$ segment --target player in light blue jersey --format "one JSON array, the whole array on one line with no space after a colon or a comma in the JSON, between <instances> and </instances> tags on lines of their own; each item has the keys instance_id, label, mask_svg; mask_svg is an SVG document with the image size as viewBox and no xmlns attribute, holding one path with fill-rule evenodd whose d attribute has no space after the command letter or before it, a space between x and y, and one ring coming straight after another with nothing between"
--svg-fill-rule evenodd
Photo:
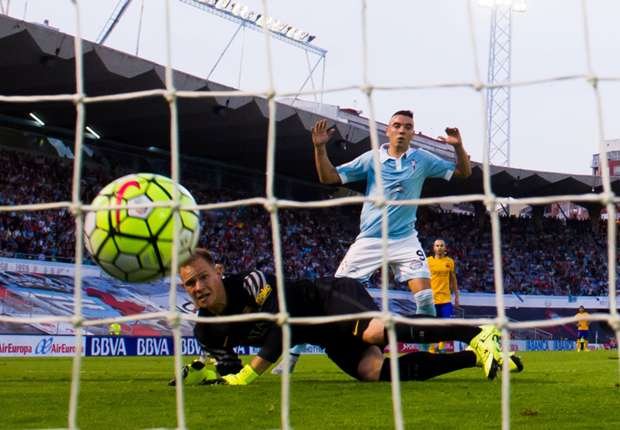
<instances>
[{"instance_id":1,"label":"player in light blue jersey","mask_svg":"<svg viewBox=\"0 0 620 430\"><path fill-rule=\"evenodd\" d=\"M432 177L450 180L452 176L466 178L472 173L469 158L464 149L460 133L457 128L446 128L446 136L438 137L441 141L453 147L456 155L456 164L442 159L425 150L412 148L410 144L414 134L413 112L409 111L398 111L390 119L386 132L389 142L379 148L379 158L385 198L389 200L419 199L425 178ZM430 274L424 252L418 240L415 226L417 206L409 205L388 205L388 263L397 281L407 283L414 296L418 314L436 315L430 283ZM336 277L350 277L363 281L367 279L380 267L382 255L381 242L381 210L371 202L365 202L362 209L360 224L360 233L347 252L336 273ZM322 183L329 184L342 184L362 180L367 180L366 195L372 197L378 194L371 150L346 163L335 168L327 156L326 145L333 133L328 127L325 119L315 123L312 134L317 172Z\"/></svg>"},{"instance_id":2,"label":"player in light blue jersey","mask_svg":"<svg viewBox=\"0 0 620 430\"><path fill-rule=\"evenodd\" d=\"M401 109L392 115L385 131L390 143L382 145L379 152L384 195L387 200L406 200L419 198L425 179L431 177L449 180L453 177L468 178L471 173L469 158L464 149L461 136L458 128L446 128L446 135L437 138L455 149L456 164L442 159L425 150L411 147L414 130L413 112ZM406 282L413 294L417 308L416 313L435 316L436 312L430 282L430 273L424 252L418 240L415 227L417 207L412 205L388 205L388 264L398 282ZM381 209L370 202L364 202L360 220L360 233L349 249L336 272L335 277L349 277L364 282L381 266L382 255L381 234ZM335 130L328 127L327 120L319 120L312 129L315 164L320 182L324 184L343 184L356 181L367 180L366 195L371 197L378 196L372 151L367 152L347 163L334 168L327 154L326 146Z\"/></svg>"}]
</instances>

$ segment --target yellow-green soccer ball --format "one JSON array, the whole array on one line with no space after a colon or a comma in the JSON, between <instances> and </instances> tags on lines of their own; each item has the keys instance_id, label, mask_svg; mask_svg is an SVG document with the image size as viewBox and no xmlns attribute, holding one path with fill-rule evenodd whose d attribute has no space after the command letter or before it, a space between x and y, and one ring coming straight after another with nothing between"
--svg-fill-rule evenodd
<instances>
[{"instance_id":1,"label":"yellow-green soccer ball","mask_svg":"<svg viewBox=\"0 0 620 430\"><path fill-rule=\"evenodd\" d=\"M142 208L96 210L88 212L85 218L84 229L85 244L93 259L105 272L124 281L137 282L150 280L167 275L171 268L174 225L176 218L179 228L179 264L187 259L196 246L200 228L198 210L182 210L175 212L171 207L140 207ZM177 187L180 205L195 205L195 200L187 189L164 176L145 173L123 176L104 187L93 201L92 206L104 208L111 206L139 205L154 202L173 202L173 190Z\"/></svg>"}]
</instances>

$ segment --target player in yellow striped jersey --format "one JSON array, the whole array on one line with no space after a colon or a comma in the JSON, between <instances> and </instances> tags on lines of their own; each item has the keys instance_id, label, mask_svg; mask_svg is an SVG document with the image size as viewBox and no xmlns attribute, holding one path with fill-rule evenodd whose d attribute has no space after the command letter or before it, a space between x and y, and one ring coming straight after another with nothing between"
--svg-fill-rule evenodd
<instances>
[{"instance_id":1,"label":"player in yellow striped jersey","mask_svg":"<svg viewBox=\"0 0 620 430\"><path fill-rule=\"evenodd\" d=\"M590 325L589 321L586 319L589 315L582 304L579 308L578 313L574 316L581 318L577 323L577 329L578 331L576 343L576 348L578 352L583 351L589 351L588 346L589 325Z\"/></svg>"},{"instance_id":2,"label":"player in yellow striped jersey","mask_svg":"<svg viewBox=\"0 0 620 430\"><path fill-rule=\"evenodd\" d=\"M433 294L437 317L442 318L451 318L453 314L452 295L454 295L454 305L459 306L459 296L456 276L455 271L455 264L454 260L446 255L446 245L444 239L436 239L433 245L434 256L430 256L427 260L431 276L430 282ZM441 341L438 346L439 351L444 350L444 345ZM431 347L431 352L436 348Z\"/></svg>"}]
</instances>

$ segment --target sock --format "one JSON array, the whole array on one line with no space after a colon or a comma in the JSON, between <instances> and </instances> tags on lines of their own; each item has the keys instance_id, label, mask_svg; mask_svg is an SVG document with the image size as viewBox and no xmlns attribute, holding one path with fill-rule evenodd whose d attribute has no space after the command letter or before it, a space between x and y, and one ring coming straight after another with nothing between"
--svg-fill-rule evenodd
<instances>
[{"instance_id":1,"label":"sock","mask_svg":"<svg viewBox=\"0 0 620 430\"><path fill-rule=\"evenodd\" d=\"M402 342L423 343L430 343L448 340L458 340L467 343L481 331L480 327L463 325L437 326L415 326L397 323L395 327L397 339ZM416 315L409 318L417 318L426 317L425 315ZM387 333L385 333L383 338L387 341Z\"/></svg>"},{"instance_id":2,"label":"sock","mask_svg":"<svg viewBox=\"0 0 620 430\"><path fill-rule=\"evenodd\" d=\"M432 289L424 289L414 294L414 299L416 303L416 314L419 315L436 316L436 311L433 298Z\"/></svg>"},{"instance_id":3,"label":"sock","mask_svg":"<svg viewBox=\"0 0 620 430\"><path fill-rule=\"evenodd\" d=\"M300 356L301 352L305 351L305 344L300 344L302 345L297 345L290 349L289 354L290 352L289 367L289 372L292 373ZM283 365L283 361L280 361L277 366L274 367L271 371L272 374L280 375L283 373L284 369Z\"/></svg>"},{"instance_id":4,"label":"sock","mask_svg":"<svg viewBox=\"0 0 620 430\"><path fill-rule=\"evenodd\" d=\"M296 345L292 348L290 350L291 355L296 356L294 355L298 356L304 352L305 352L306 348L306 344L298 344L300 345Z\"/></svg>"},{"instance_id":5,"label":"sock","mask_svg":"<svg viewBox=\"0 0 620 430\"><path fill-rule=\"evenodd\" d=\"M461 369L475 366L476 362L476 356L474 352L470 351L462 351L457 353L443 354L433 354L426 352L414 352L401 356L398 361L399 371L401 381L414 380L425 380L450 372ZM390 359L386 358L383 363L380 374L380 381L391 381Z\"/></svg>"}]
</instances>

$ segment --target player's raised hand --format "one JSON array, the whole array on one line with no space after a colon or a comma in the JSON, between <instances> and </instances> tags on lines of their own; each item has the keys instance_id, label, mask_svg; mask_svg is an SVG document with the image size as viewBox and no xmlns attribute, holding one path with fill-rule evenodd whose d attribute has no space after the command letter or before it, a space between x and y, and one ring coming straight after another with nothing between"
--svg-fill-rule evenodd
<instances>
[{"instance_id":1,"label":"player's raised hand","mask_svg":"<svg viewBox=\"0 0 620 430\"><path fill-rule=\"evenodd\" d=\"M446 136L439 136L438 139L445 143L449 145L454 146L462 145L462 140L459 129L455 127L454 128L449 127L445 128Z\"/></svg>"},{"instance_id":2,"label":"player's raised hand","mask_svg":"<svg viewBox=\"0 0 620 430\"><path fill-rule=\"evenodd\" d=\"M335 128L330 128L327 124L327 120L324 119L317 121L312 129L312 142L315 147L324 147L328 143L335 131Z\"/></svg>"}]
</instances>

